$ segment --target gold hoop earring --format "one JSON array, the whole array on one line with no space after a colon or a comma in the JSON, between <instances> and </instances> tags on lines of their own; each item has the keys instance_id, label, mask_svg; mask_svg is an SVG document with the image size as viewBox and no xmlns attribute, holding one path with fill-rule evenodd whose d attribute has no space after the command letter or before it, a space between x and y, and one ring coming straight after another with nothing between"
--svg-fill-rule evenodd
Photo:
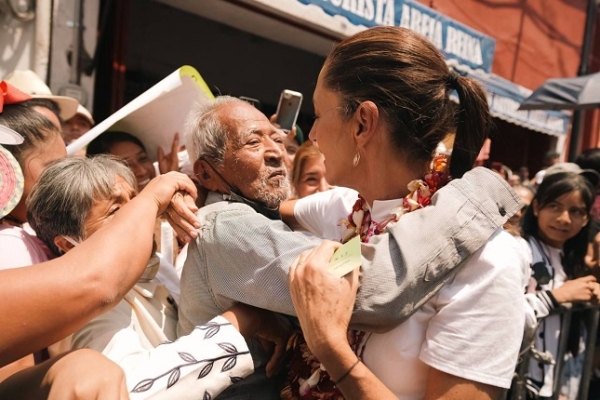
<instances>
[{"instance_id":1,"label":"gold hoop earring","mask_svg":"<svg viewBox=\"0 0 600 400\"><path fill-rule=\"evenodd\" d=\"M360 157L360 152L357 152L353 160L353 165L355 168L358 164L360 160L361 156Z\"/></svg>"}]
</instances>

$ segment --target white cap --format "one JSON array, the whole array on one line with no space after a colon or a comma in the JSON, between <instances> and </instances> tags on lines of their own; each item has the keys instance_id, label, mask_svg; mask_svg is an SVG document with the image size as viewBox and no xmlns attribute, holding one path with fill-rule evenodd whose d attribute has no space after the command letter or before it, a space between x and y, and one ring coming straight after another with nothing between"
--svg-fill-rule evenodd
<instances>
[{"instance_id":1,"label":"white cap","mask_svg":"<svg viewBox=\"0 0 600 400\"><path fill-rule=\"evenodd\" d=\"M0 124L0 144L16 145L21 144L23 140L22 136L15 131L5 126Z\"/></svg>"},{"instance_id":2,"label":"white cap","mask_svg":"<svg viewBox=\"0 0 600 400\"><path fill-rule=\"evenodd\" d=\"M76 115L80 115L87 119L90 124L90 125L94 126L95 122L91 114L83 105L79 104L77 108L77 110Z\"/></svg>"},{"instance_id":3,"label":"white cap","mask_svg":"<svg viewBox=\"0 0 600 400\"><path fill-rule=\"evenodd\" d=\"M34 98L51 100L58 104L60 111L60 117L64 120L68 120L76 114L79 103L77 99L65 96L57 96L53 95L50 89L36 73L30 70L15 70L6 76L4 80L23 92L29 94Z\"/></svg>"}]
</instances>

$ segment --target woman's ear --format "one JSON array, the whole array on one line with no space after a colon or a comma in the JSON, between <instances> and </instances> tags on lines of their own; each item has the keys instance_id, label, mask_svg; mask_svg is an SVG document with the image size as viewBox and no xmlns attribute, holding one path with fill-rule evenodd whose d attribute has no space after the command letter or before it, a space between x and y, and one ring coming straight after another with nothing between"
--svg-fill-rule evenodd
<instances>
[{"instance_id":1,"label":"woman's ear","mask_svg":"<svg viewBox=\"0 0 600 400\"><path fill-rule=\"evenodd\" d=\"M65 238L62 236L56 236L53 241L55 246L64 253L66 253L70 250L75 247L75 245L71 243Z\"/></svg>"},{"instance_id":2,"label":"woman's ear","mask_svg":"<svg viewBox=\"0 0 600 400\"><path fill-rule=\"evenodd\" d=\"M354 133L356 142L358 147L362 147L373 138L376 131L380 123L380 116L378 107L371 101L363 101L358 107L354 114L354 118L357 128Z\"/></svg>"}]
</instances>

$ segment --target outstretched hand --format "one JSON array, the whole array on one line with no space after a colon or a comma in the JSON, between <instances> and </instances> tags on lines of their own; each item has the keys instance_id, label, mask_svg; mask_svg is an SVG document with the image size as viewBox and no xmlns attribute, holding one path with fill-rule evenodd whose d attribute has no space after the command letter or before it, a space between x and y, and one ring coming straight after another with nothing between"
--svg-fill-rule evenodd
<instances>
[{"instance_id":1,"label":"outstretched hand","mask_svg":"<svg viewBox=\"0 0 600 400\"><path fill-rule=\"evenodd\" d=\"M138 197L149 197L155 202L158 207L158 211L157 216L162 216L170 223L177 234L183 241L188 242L197 236L196 229L200 227L195 214L199 210L194 201L197 196L197 191L196 187L189 177L184 174L177 172L170 172L159 176L151 180L145 188L139 193Z\"/></svg>"},{"instance_id":2,"label":"outstretched hand","mask_svg":"<svg viewBox=\"0 0 600 400\"><path fill-rule=\"evenodd\" d=\"M333 344L347 342L347 330L354 305L358 288L358 271L355 270L340 279L329 271L329 263L335 250L340 247L340 243L325 241L312 250L302 253L294 262L290 268L289 279L292 300L306 341L309 347L318 358L322 350L327 350Z\"/></svg>"}]
</instances>

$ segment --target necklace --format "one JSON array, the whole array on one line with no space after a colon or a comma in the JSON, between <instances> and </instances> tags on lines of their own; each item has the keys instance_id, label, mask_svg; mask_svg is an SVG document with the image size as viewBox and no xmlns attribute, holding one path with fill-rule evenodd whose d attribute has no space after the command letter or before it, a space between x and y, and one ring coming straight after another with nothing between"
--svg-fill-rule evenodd
<instances>
[{"instance_id":1,"label":"necklace","mask_svg":"<svg viewBox=\"0 0 600 400\"><path fill-rule=\"evenodd\" d=\"M341 221L340 225L345 227L341 242L344 243L356 236L360 236L361 242L368 243L370 237L384 233L389 223L397 222L402 215L425 207L431 204L431 197L452 179L447 170L448 165L446 156L440 155L433 159L430 170L420 179L411 181L408 185L409 194L403 198L401 203L393 209L388 217L379 223L372 220L370 207L360 194L347 218ZM301 332L296 332L289 339L287 348L292 350L293 354L288 376L288 381L281 393L281 398L286 400L307 399L339 399L343 397L320 362L316 359L306 344ZM349 330L348 339L350 346L358 358L362 360L369 336L366 332Z\"/></svg>"}]
</instances>

